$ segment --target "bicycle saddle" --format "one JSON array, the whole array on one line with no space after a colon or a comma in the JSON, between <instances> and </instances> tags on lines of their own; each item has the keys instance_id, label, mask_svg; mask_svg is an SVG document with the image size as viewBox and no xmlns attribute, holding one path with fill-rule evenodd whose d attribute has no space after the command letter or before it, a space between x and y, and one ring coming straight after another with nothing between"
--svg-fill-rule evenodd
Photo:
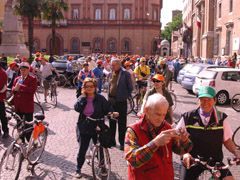
<instances>
[{"instance_id":1,"label":"bicycle saddle","mask_svg":"<svg viewBox=\"0 0 240 180\"><path fill-rule=\"evenodd\" d=\"M45 115L41 113L36 113L35 115L34 113L34 118L36 118L38 120L44 120L45 119Z\"/></svg>"}]
</instances>

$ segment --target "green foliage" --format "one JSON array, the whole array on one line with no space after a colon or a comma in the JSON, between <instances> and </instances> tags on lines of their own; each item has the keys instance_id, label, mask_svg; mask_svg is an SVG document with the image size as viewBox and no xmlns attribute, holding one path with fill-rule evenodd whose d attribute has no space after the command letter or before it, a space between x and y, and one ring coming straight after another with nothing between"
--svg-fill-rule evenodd
<instances>
[{"instance_id":1,"label":"green foliage","mask_svg":"<svg viewBox=\"0 0 240 180\"><path fill-rule=\"evenodd\" d=\"M13 57L9 57L8 55L7 59L8 67L10 63L14 61L14 58Z\"/></svg>"},{"instance_id":2,"label":"green foliage","mask_svg":"<svg viewBox=\"0 0 240 180\"><path fill-rule=\"evenodd\" d=\"M28 18L29 17L36 18L41 17L41 14L39 10L40 8L40 0L16 0L16 4L14 8L14 12L16 15L20 15Z\"/></svg>"},{"instance_id":3,"label":"green foliage","mask_svg":"<svg viewBox=\"0 0 240 180\"><path fill-rule=\"evenodd\" d=\"M180 14L176 15L173 19L173 21L168 23L164 30L161 32L161 36L166 39L170 42L171 42L171 37L172 31L174 31L178 30L178 29L182 24L182 14Z\"/></svg>"}]
</instances>

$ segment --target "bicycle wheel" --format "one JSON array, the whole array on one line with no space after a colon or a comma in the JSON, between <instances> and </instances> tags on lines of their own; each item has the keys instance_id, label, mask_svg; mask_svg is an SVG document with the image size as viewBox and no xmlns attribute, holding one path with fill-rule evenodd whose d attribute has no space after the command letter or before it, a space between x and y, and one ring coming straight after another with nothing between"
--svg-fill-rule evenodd
<instances>
[{"instance_id":1,"label":"bicycle wheel","mask_svg":"<svg viewBox=\"0 0 240 180\"><path fill-rule=\"evenodd\" d=\"M78 76L76 75L73 79L73 83L75 88L78 88Z\"/></svg>"},{"instance_id":2,"label":"bicycle wheel","mask_svg":"<svg viewBox=\"0 0 240 180\"><path fill-rule=\"evenodd\" d=\"M57 96L56 87L55 89L54 85L52 85L50 95L51 100L55 108L57 105Z\"/></svg>"},{"instance_id":3,"label":"bicycle wheel","mask_svg":"<svg viewBox=\"0 0 240 180\"><path fill-rule=\"evenodd\" d=\"M0 165L0 179L3 180L18 180L19 174L21 169L23 158L23 156L21 152L20 148L13 144L14 145L10 145L9 147L4 153L1 160Z\"/></svg>"},{"instance_id":4,"label":"bicycle wheel","mask_svg":"<svg viewBox=\"0 0 240 180\"><path fill-rule=\"evenodd\" d=\"M28 161L30 164L34 164L38 162L42 155L43 151L44 151L47 139L48 133L47 129L45 129L45 130L42 134L38 136L36 140L33 140L31 147L31 149L28 154Z\"/></svg>"},{"instance_id":5,"label":"bicycle wheel","mask_svg":"<svg viewBox=\"0 0 240 180\"><path fill-rule=\"evenodd\" d=\"M236 94L236 96L235 94L231 100L231 105L234 110L238 112L240 112L240 94Z\"/></svg>"},{"instance_id":6,"label":"bicycle wheel","mask_svg":"<svg viewBox=\"0 0 240 180\"><path fill-rule=\"evenodd\" d=\"M177 99L176 95L172 92L169 92L172 98L173 103L172 110L174 111L176 109L177 103Z\"/></svg>"},{"instance_id":7,"label":"bicycle wheel","mask_svg":"<svg viewBox=\"0 0 240 180\"><path fill-rule=\"evenodd\" d=\"M40 103L34 102L34 115L36 113L40 113L44 114L44 112L43 107L39 104Z\"/></svg>"},{"instance_id":8,"label":"bicycle wheel","mask_svg":"<svg viewBox=\"0 0 240 180\"><path fill-rule=\"evenodd\" d=\"M67 80L65 76L61 74L59 76L58 86L60 87L64 87L66 84Z\"/></svg>"},{"instance_id":9,"label":"bicycle wheel","mask_svg":"<svg viewBox=\"0 0 240 180\"><path fill-rule=\"evenodd\" d=\"M140 112L143 99L141 98L141 94L137 94L133 97L133 101L136 101L134 102L134 106L133 110L136 115L139 111Z\"/></svg>"},{"instance_id":10,"label":"bicycle wheel","mask_svg":"<svg viewBox=\"0 0 240 180\"><path fill-rule=\"evenodd\" d=\"M238 127L234 132L233 137L234 138L232 138L234 143L235 143L236 146L240 148L240 127Z\"/></svg>"},{"instance_id":11,"label":"bicycle wheel","mask_svg":"<svg viewBox=\"0 0 240 180\"><path fill-rule=\"evenodd\" d=\"M102 177L105 179L109 180L110 178L111 167L110 156L108 151L109 150L100 146L95 146L94 149L92 157L92 171L94 180L98 179L102 179ZM103 176L103 172L104 172L104 176Z\"/></svg>"},{"instance_id":12,"label":"bicycle wheel","mask_svg":"<svg viewBox=\"0 0 240 180\"><path fill-rule=\"evenodd\" d=\"M134 102L132 98L133 97L129 97L127 100L127 114L130 114L133 110L134 106Z\"/></svg>"},{"instance_id":13,"label":"bicycle wheel","mask_svg":"<svg viewBox=\"0 0 240 180\"><path fill-rule=\"evenodd\" d=\"M206 170L202 172L197 179L198 180L211 180L212 179L212 175L210 171L208 170Z\"/></svg>"}]
</instances>

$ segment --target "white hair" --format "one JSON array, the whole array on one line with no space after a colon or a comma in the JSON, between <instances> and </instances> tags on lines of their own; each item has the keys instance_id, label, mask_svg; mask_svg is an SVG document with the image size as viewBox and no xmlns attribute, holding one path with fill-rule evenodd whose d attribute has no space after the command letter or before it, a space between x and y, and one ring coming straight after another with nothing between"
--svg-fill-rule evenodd
<instances>
[{"instance_id":1,"label":"white hair","mask_svg":"<svg viewBox=\"0 0 240 180\"><path fill-rule=\"evenodd\" d=\"M112 64L114 62L116 62L116 64L121 64L121 61L117 58L112 58L111 63Z\"/></svg>"},{"instance_id":2,"label":"white hair","mask_svg":"<svg viewBox=\"0 0 240 180\"><path fill-rule=\"evenodd\" d=\"M159 106L163 106L168 108L169 106L169 104L165 97L163 96L159 93L156 93L148 97L146 104L145 108L146 107L150 109L152 109Z\"/></svg>"}]
</instances>

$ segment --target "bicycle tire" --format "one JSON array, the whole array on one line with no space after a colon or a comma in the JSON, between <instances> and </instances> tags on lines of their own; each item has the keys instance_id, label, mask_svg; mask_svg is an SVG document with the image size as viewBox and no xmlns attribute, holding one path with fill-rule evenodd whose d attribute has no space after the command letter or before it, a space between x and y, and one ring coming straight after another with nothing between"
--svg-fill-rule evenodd
<instances>
[{"instance_id":1,"label":"bicycle tire","mask_svg":"<svg viewBox=\"0 0 240 180\"><path fill-rule=\"evenodd\" d=\"M130 114L133 110L134 106L134 102L132 98L133 97L129 97L127 100L127 114Z\"/></svg>"},{"instance_id":2,"label":"bicycle tire","mask_svg":"<svg viewBox=\"0 0 240 180\"><path fill-rule=\"evenodd\" d=\"M78 75L76 75L73 79L73 84L75 88L78 88Z\"/></svg>"},{"instance_id":3,"label":"bicycle tire","mask_svg":"<svg viewBox=\"0 0 240 180\"><path fill-rule=\"evenodd\" d=\"M240 112L240 94L236 94L232 97L231 102L231 106L235 111Z\"/></svg>"},{"instance_id":4,"label":"bicycle tire","mask_svg":"<svg viewBox=\"0 0 240 180\"><path fill-rule=\"evenodd\" d=\"M240 126L234 131L233 138L232 136L233 141L238 148L240 148Z\"/></svg>"},{"instance_id":5,"label":"bicycle tire","mask_svg":"<svg viewBox=\"0 0 240 180\"><path fill-rule=\"evenodd\" d=\"M13 144L14 145L10 145L9 147L4 153L1 160L0 165L0 179L3 180L10 180L8 179L14 180L18 180L22 165L23 157L22 153L20 149L20 148ZM9 165L13 166L10 169ZM10 163L11 161L11 164L7 164ZM16 164L16 168L15 166Z\"/></svg>"},{"instance_id":6,"label":"bicycle tire","mask_svg":"<svg viewBox=\"0 0 240 180\"><path fill-rule=\"evenodd\" d=\"M57 95L56 88L54 87L51 92L51 100L55 108L57 105Z\"/></svg>"},{"instance_id":7,"label":"bicycle tire","mask_svg":"<svg viewBox=\"0 0 240 180\"><path fill-rule=\"evenodd\" d=\"M94 180L101 179L101 168L105 168L107 173L107 176L104 177L104 179L108 180L110 179L111 167L110 155L109 154L108 149L101 146L94 146L94 148L92 156L92 168L93 178ZM103 151L103 159L100 161L99 162L100 156L100 151L101 147Z\"/></svg>"},{"instance_id":8,"label":"bicycle tire","mask_svg":"<svg viewBox=\"0 0 240 180\"><path fill-rule=\"evenodd\" d=\"M37 102L34 102L34 114L39 113L40 113L44 114L44 110L42 106Z\"/></svg>"},{"instance_id":9,"label":"bicycle tire","mask_svg":"<svg viewBox=\"0 0 240 180\"><path fill-rule=\"evenodd\" d=\"M65 87L67 82L67 80L65 76L61 74L59 76L58 86L61 87Z\"/></svg>"},{"instance_id":10,"label":"bicycle tire","mask_svg":"<svg viewBox=\"0 0 240 180\"><path fill-rule=\"evenodd\" d=\"M208 170L206 170L202 172L197 179L198 180L211 180L212 176L211 172Z\"/></svg>"},{"instance_id":11,"label":"bicycle tire","mask_svg":"<svg viewBox=\"0 0 240 180\"><path fill-rule=\"evenodd\" d=\"M48 134L48 132L46 128L45 130L42 134L38 136L36 140L33 140L32 146L27 158L28 162L32 165L36 164L40 159L42 155L45 148L46 143ZM33 138L32 136L31 138Z\"/></svg>"},{"instance_id":12,"label":"bicycle tire","mask_svg":"<svg viewBox=\"0 0 240 180\"><path fill-rule=\"evenodd\" d=\"M172 110L174 111L176 109L177 103L177 99L176 95L172 92L169 92L172 98L173 103Z\"/></svg>"},{"instance_id":13,"label":"bicycle tire","mask_svg":"<svg viewBox=\"0 0 240 180\"><path fill-rule=\"evenodd\" d=\"M140 102L143 100L140 100L141 96L140 98L141 94L137 94L133 97L133 101L136 101L134 103L133 112L137 115L138 112L140 112L142 103Z\"/></svg>"}]
</instances>

